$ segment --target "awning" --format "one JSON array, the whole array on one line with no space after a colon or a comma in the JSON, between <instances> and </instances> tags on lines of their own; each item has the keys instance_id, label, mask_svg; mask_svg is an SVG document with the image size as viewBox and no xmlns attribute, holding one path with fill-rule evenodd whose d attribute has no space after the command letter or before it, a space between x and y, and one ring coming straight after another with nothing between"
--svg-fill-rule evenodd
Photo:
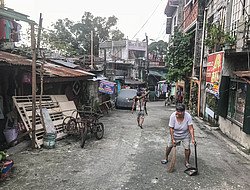
<instances>
[{"instance_id":1,"label":"awning","mask_svg":"<svg viewBox=\"0 0 250 190\"><path fill-rule=\"evenodd\" d=\"M236 74L235 75L239 77L243 80L250 84L250 71L236 71L232 73Z\"/></svg>"},{"instance_id":2,"label":"awning","mask_svg":"<svg viewBox=\"0 0 250 190\"><path fill-rule=\"evenodd\" d=\"M149 75L158 76L158 77L167 78L165 77L166 73L162 73L155 71L149 71Z\"/></svg>"},{"instance_id":3,"label":"awning","mask_svg":"<svg viewBox=\"0 0 250 190\"><path fill-rule=\"evenodd\" d=\"M136 85L146 84L145 83L145 82L138 81L130 79L125 79L125 84Z\"/></svg>"},{"instance_id":4,"label":"awning","mask_svg":"<svg viewBox=\"0 0 250 190\"><path fill-rule=\"evenodd\" d=\"M0 6L0 15L6 17L11 18L16 20L20 20L31 24L35 24L36 26L36 22L27 18L30 16L14 11L13 9L5 8L1 8Z\"/></svg>"}]
</instances>

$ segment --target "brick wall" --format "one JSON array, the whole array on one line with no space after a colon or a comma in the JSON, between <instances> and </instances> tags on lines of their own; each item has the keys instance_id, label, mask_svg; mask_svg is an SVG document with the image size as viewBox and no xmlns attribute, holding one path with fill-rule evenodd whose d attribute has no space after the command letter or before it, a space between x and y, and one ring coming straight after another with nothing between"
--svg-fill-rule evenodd
<instances>
[{"instance_id":1,"label":"brick wall","mask_svg":"<svg viewBox=\"0 0 250 190\"><path fill-rule=\"evenodd\" d=\"M192 2L184 8L184 30L193 23L193 20L194 22L197 18L198 6L198 1L195 1L194 5Z\"/></svg>"}]
</instances>

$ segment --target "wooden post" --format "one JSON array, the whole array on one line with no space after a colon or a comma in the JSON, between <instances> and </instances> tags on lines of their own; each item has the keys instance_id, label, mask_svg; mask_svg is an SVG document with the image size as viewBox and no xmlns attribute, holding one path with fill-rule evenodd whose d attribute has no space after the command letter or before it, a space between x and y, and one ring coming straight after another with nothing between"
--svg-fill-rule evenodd
<instances>
[{"instance_id":1,"label":"wooden post","mask_svg":"<svg viewBox=\"0 0 250 190\"><path fill-rule=\"evenodd\" d=\"M39 25L38 30L37 46L37 56L40 54L41 57L40 46L40 38L41 36L42 22L43 19L42 18L42 13L40 13Z\"/></svg>"},{"instance_id":2,"label":"wooden post","mask_svg":"<svg viewBox=\"0 0 250 190\"><path fill-rule=\"evenodd\" d=\"M42 103L43 87L44 70L45 61L46 62L45 56L43 53L43 57L40 50L40 40L42 25L42 13L40 13L39 26L38 30L37 45L37 55L38 55L42 56L42 60L43 60L41 64L40 73L40 78L41 82L40 85L41 83L40 87L41 86L39 102L40 116L42 124L42 125L44 129L45 134L47 135L47 132L44 119L42 111L42 106L41 101Z\"/></svg>"},{"instance_id":3,"label":"wooden post","mask_svg":"<svg viewBox=\"0 0 250 190\"><path fill-rule=\"evenodd\" d=\"M93 31L91 31L91 70L93 70L94 69L93 64Z\"/></svg>"},{"instance_id":4,"label":"wooden post","mask_svg":"<svg viewBox=\"0 0 250 190\"><path fill-rule=\"evenodd\" d=\"M1 7L4 7L4 0L1 0Z\"/></svg>"},{"instance_id":5,"label":"wooden post","mask_svg":"<svg viewBox=\"0 0 250 190\"><path fill-rule=\"evenodd\" d=\"M35 148L35 144L36 122L36 52L35 43L34 28L34 24L31 24L31 40L32 58L32 148Z\"/></svg>"}]
</instances>

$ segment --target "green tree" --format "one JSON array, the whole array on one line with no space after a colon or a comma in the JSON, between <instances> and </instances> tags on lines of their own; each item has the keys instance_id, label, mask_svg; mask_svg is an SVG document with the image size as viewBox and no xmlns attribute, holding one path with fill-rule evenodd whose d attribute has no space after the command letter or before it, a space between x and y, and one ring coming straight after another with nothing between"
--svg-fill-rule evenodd
<instances>
[{"instance_id":1,"label":"green tree","mask_svg":"<svg viewBox=\"0 0 250 190\"><path fill-rule=\"evenodd\" d=\"M163 41L164 40L161 40L157 42L151 42L153 43L149 44L148 48L148 52L151 54L158 55L166 55L167 53L168 43Z\"/></svg>"},{"instance_id":2,"label":"green tree","mask_svg":"<svg viewBox=\"0 0 250 190\"><path fill-rule=\"evenodd\" d=\"M58 20L52 25L53 29L49 30L43 30L43 46L49 49L55 50L61 54L66 56L70 56L86 54L91 54L91 31L93 31L94 49L94 55L98 55L99 43L106 40L118 40L124 38L124 34L119 30L115 27L118 19L114 16L106 18L99 17L95 17L89 12L85 12L82 17L81 21L75 22L71 21L67 18Z\"/></svg>"},{"instance_id":3,"label":"green tree","mask_svg":"<svg viewBox=\"0 0 250 190\"><path fill-rule=\"evenodd\" d=\"M179 81L177 80L182 80L186 81L187 77L189 77L192 69L193 59L192 53L191 42L192 35L190 34L186 34L184 35L180 32L175 32L173 36L170 41L168 51L167 57L166 66L169 70L166 76L169 81L174 82Z\"/></svg>"}]
</instances>

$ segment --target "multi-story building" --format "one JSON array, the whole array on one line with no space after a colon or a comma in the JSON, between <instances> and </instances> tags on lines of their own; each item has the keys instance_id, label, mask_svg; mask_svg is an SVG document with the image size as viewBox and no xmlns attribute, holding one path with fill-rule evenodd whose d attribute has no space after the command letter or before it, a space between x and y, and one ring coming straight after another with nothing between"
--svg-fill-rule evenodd
<instances>
[{"instance_id":1,"label":"multi-story building","mask_svg":"<svg viewBox=\"0 0 250 190\"><path fill-rule=\"evenodd\" d=\"M249 55L250 45L248 44L249 34L249 25L250 3L249 1L245 1L237 0L232 1L227 1L226 8L225 26L224 28L225 32L229 32L229 35L236 38L236 43L229 44L237 47L234 48L225 46L220 82L218 108L220 130L230 137L241 144L248 149L250 149L250 79L250 59ZM219 14L219 9L216 13Z\"/></svg>"},{"instance_id":2,"label":"multi-story building","mask_svg":"<svg viewBox=\"0 0 250 190\"><path fill-rule=\"evenodd\" d=\"M175 26L175 18L179 6L170 6L174 2L169 0L165 12L167 16L167 33L171 34L174 26L184 33L194 32L194 39L193 50L194 54L193 71L191 81L191 85L196 82L199 86L198 95L199 101L197 111L199 115L219 126L221 131L248 149L250 148L250 62L249 49L250 51L249 29L250 1L232 0L227 1L219 0L200 0L184 0L184 16L182 21L179 16L177 26ZM210 44L206 42L210 39Z\"/></svg>"},{"instance_id":3,"label":"multi-story building","mask_svg":"<svg viewBox=\"0 0 250 190\"><path fill-rule=\"evenodd\" d=\"M134 41L130 40L122 40L118 41L107 41L99 44L99 49L100 47L99 53L99 57L106 59L106 75L110 80L115 81L115 79L122 80L124 84L138 85L142 85L146 79L147 71L147 66L146 62L147 54L147 42Z\"/></svg>"}]
</instances>

